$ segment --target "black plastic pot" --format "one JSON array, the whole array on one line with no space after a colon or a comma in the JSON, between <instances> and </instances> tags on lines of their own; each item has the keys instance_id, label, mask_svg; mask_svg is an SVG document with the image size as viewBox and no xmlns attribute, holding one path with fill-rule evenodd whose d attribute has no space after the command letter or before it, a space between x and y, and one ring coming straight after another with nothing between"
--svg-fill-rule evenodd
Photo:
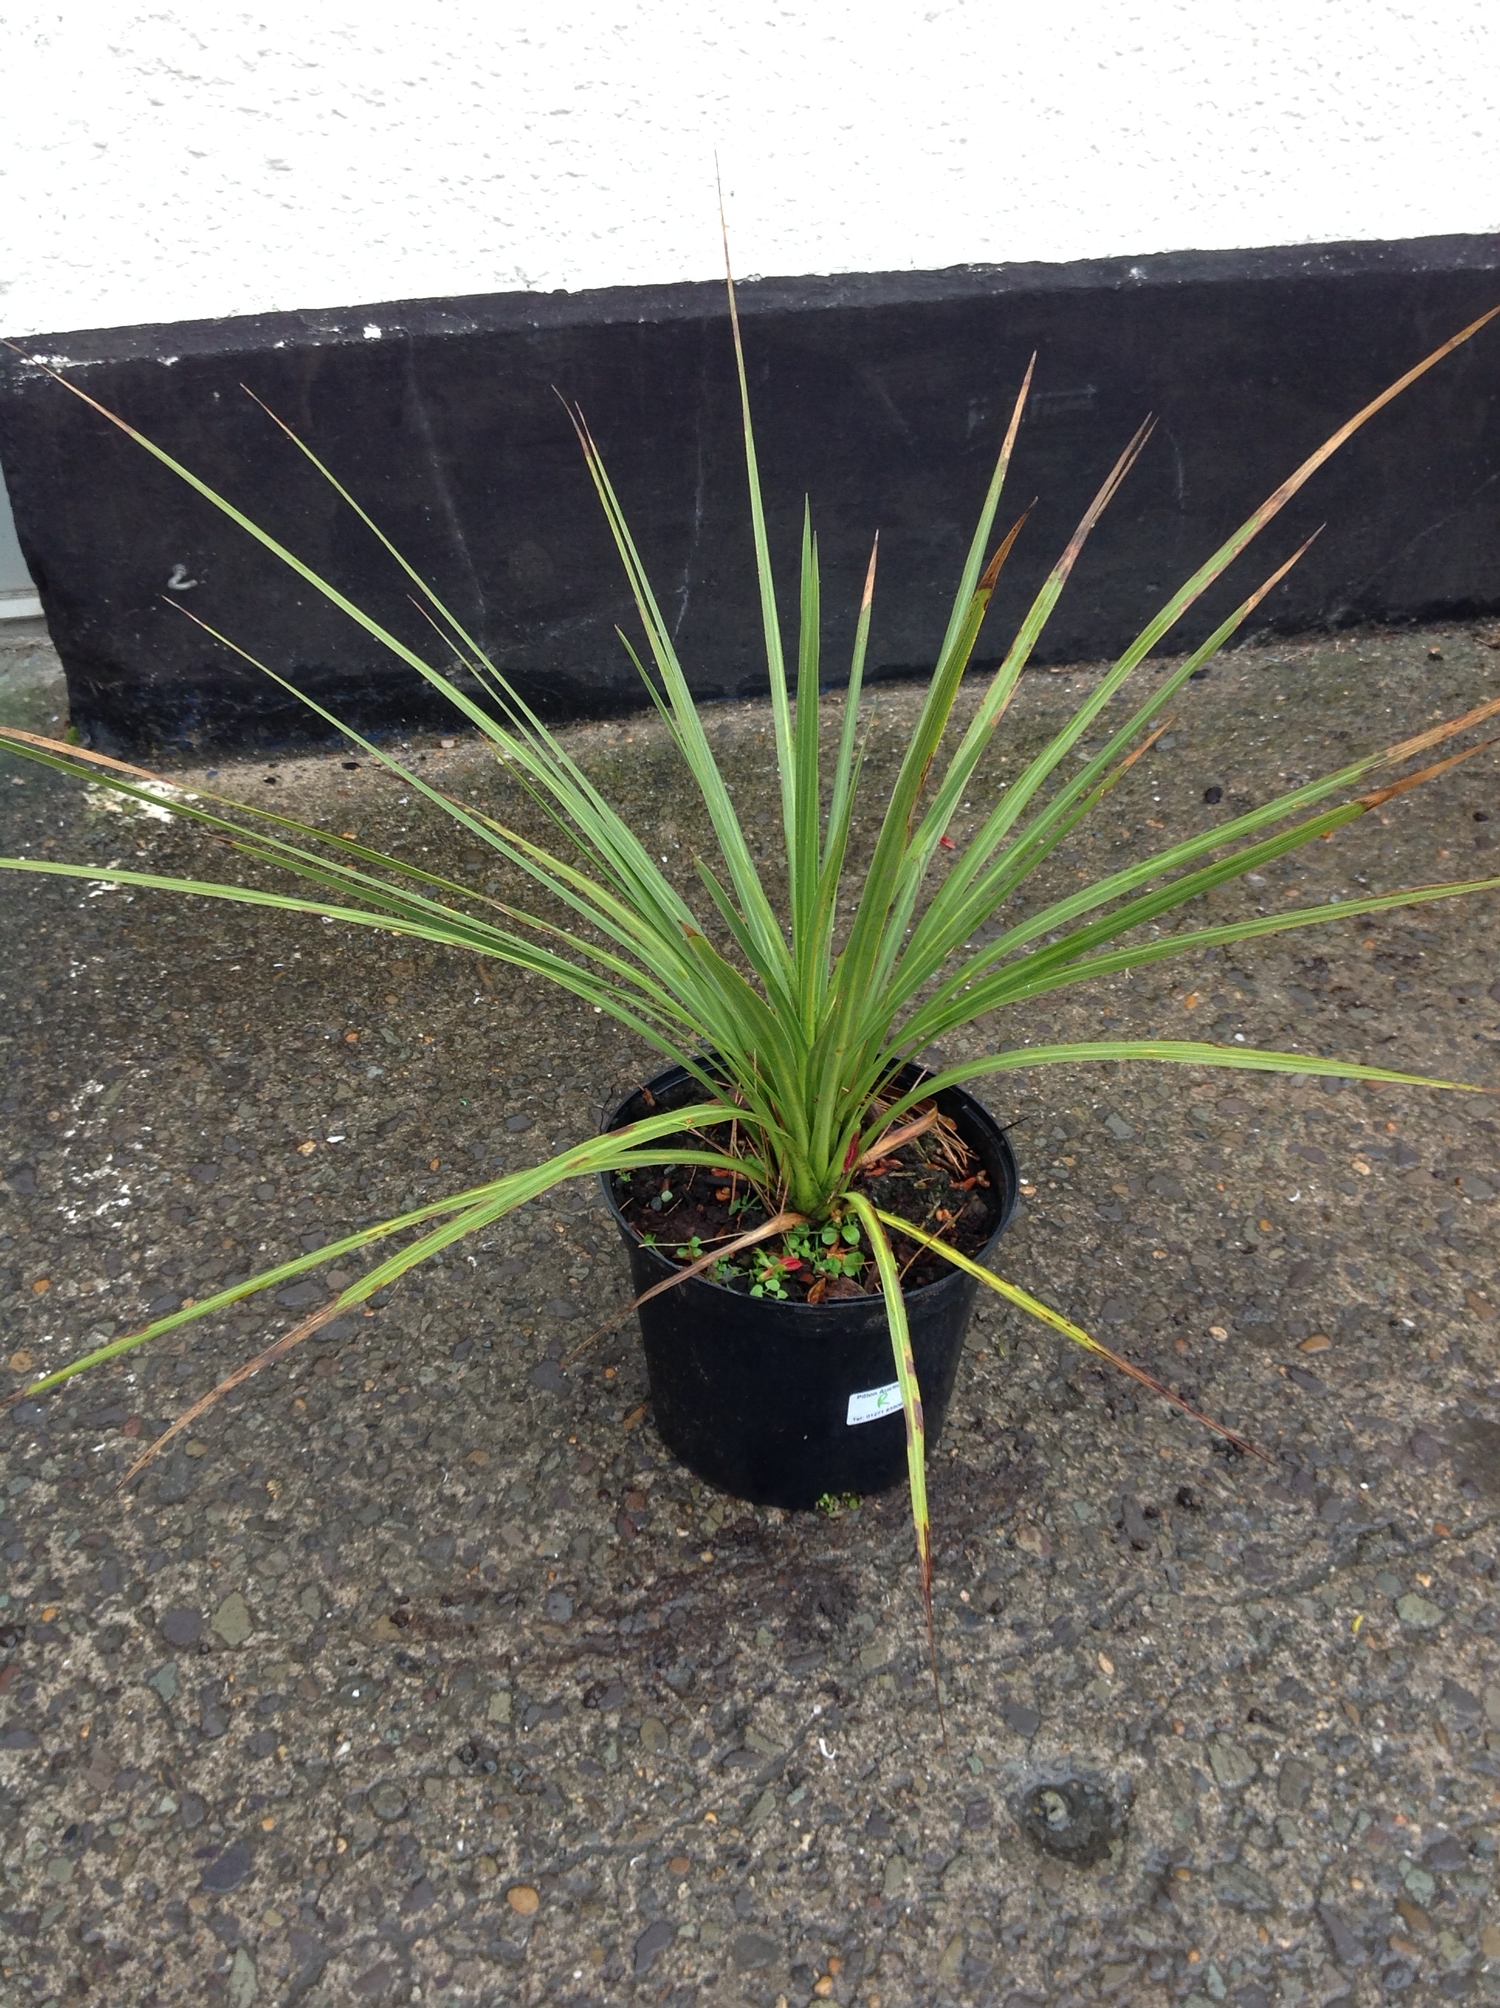
<instances>
[{"instance_id":1,"label":"black plastic pot","mask_svg":"<svg viewBox=\"0 0 1500 2008\"><path fill-rule=\"evenodd\" d=\"M756 1504L809 1509L825 1494L873 1494L900 1484L906 1473L905 1425L899 1398L883 1300L878 1296L813 1304L757 1299L696 1276L640 1307L639 1315L656 1426L664 1442L687 1468L715 1487ZM906 1305L930 1455L941 1433L978 1284L957 1270L906 1295ZM937 1101L983 1164L1000 1208L997 1223L981 1258L987 1260L1013 1211L1019 1181L1006 1135L985 1108L961 1090L946 1090ZM674 1067L628 1099L606 1125L611 1129L697 1098L702 1090L683 1069ZM628 1251L637 1296L676 1272L676 1264L642 1242L626 1221L610 1175L601 1181ZM910 1068L900 1081L903 1089L922 1077Z\"/></svg>"}]
</instances>

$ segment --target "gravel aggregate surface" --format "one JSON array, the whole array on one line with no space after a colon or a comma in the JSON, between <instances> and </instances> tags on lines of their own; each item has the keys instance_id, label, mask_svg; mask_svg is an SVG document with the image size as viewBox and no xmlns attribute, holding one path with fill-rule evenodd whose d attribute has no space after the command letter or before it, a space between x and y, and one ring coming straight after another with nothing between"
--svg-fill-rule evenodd
<instances>
[{"instance_id":1,"label":"gravel aggregate surface","mask_svg":"<svg viewBox=\"0 0 1500 2008\"><path fill-rule=\"evenodd\" d=\"M1027 1188L1002 1268L1268 1450L1262 1466L1001 1307L979 1310L931 1480L945 1749L926 1662L911 1536L900 1493L828 1517L756 1511L691 1481L656 1441L633 1327L573 1350L626 1302L624 1260L593 1185L516 1214L243 1385L121 1495L125 1465L172 1416L355 1273L332 1267L0 1417L0 2008L87 2003L776 2008L808 2003L1314 2005L1500 2000L1500 1264L1500 1106L1493 1099L1193 1069L1038 1067L983 1091L1013 1132ZM589 1009L472 957L204 901L10 877L0 900L0 1392L274 1260L582 1138L658 1062ZM1124 1032L1286 1045L1500 1085L1500 900L1492 893L1259 942L1084 989L949 1045ZM1181 693L1169 731L1054 868L1059 885L1500 691L1500 633L1450 626L1245 647ZM1500 870L1500 768L1489 754L1210 901L1216 916ZM172 773L464 870L466 853L365 756L339 749ZM3 851L227 871L201 835L6 760L0 778ZM639 718L568 729L575 752L689 884L700 830L659 724ZM708 725L749 826L772 848L766 707L715 707ZM524 820L519 792L471 737L395 748L448 789ZM992 772L1004 779L1099 672L1028 675ZM895 769L918 700L899 685L869 694L868 800ZM29 638L0 644L0 705L32 727L56 709Z\"/></svg>"}]
</instances>

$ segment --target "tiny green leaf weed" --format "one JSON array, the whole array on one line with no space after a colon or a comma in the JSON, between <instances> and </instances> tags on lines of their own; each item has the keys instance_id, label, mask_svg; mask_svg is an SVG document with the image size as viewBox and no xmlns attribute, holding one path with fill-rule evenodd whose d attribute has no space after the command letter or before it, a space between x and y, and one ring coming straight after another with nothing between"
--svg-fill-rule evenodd
<instances>
[{"instance_id":1,"label":"tiny green leaf weed","mask_svg":"<svg viewBox=\"0 0 1500 2008\"><path fill-rule=\"evenodd\" d=\"M916 723L883 802L868 864L851 864L851 833L862 784L859 702L875 604L878 543L872 545L837 731L825 745L818 544L805 510L797 571L796 649L787 652L758 468L742 336L732 278L727 287L780 802L779 854L757 864L616 491L582 412L568 409L637 613L641 642L622 637L712 828L712 849L696 857L697 903L670 881L647 844L307 442L274 421L401 569L443 647L429 662L202 478L47 364L35 366L108 420L455 708L560 833L552 848L434 786L205 621L206 633L251 663L532 889L520 902L502 901L348 837L208 792L186 793L147 771L65 741L0 730L9 753L196 823L221 857L262 874L250 884L32 857L0 858L0 867L299 913L458 950L551 982L636 1035L698 1082L700 1097L273 1268L80 1357L17 1392L38 1395L177 1328L345 1254L380 1258L334 1300L205 1394L131 1467L131 1478L210 1401L418 1265L568 1180L650 1169L659 1180L660 1247L678 1249L679 1279L705 1271L727 1287L781 1300L798 1273L882 1297L906 1421L909 1488L934 1667L924 1424L893 1234L978 1277L1020 1311L1183 1407L1180 1398L1048 1304L872 1198L871 1173L934 1123L935 1092L1011 1070L1106 1060L1320 1075L1470 1092L1486 1088L1337 1058L1188 1041L1121 1039L1028 1045L1033 1001L1066 987L1163 959L1353 915L1496 890L1500 878L1451 882L1166 932L1162 923L1270 860L1338 832L1494 743L1477 737L1500 698L1360 757L1250 809L1018 913L1014 895L1073 837L1164 728L1164 710L1303 555L1282 558L1184 662L1137 697L1136 672L1180 620L1354 432L1500 313L1497 307L1444 342L1338 428L1165 601L1062 727L1007 787L984 772L1016 687L1090 535L1148 443L1149 423L1126 444L1020 621L961 732L953 708L1024 516L991 545L1032 377L1027 367L1009 416ZM674 1181L694 1165L731 1172L730 1218L762 1220L722 1246L671 1233ZM946 1033L996 1017L1008 1035L990 1051L898 1089L901 1068ZM955 814L971 798L983 806L977 829L955 836ZM1076 765L1081 743L1109 713L1103 746ZM1003 909L1015 917L988 940L977 933Z\"/></svg>"}]
</instances>

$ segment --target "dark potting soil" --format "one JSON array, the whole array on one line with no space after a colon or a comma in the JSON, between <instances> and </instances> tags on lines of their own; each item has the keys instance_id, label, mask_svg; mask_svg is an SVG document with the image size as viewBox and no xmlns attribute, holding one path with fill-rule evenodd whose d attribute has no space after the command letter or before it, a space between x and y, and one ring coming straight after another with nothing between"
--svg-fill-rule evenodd
<instances>
[{"instance_id":1,"label":"dark potting soil","mask_svg":"<svg viewBox=\"0 0 1500 2008\"><path fill-rule=\"evenodd\" d=\"M876 1206L909 1220L974 1259L984 1250L999 1216L999 1202L980 1161L946 1119L939 1126L912 1139L871 1164L855 1183ZM617 1201L633 1231L683 1266L753 1230L773 1216L745 1176L702 1165L645 1168L613 1179ZM747 1295L755 1284L762 1250L778 1260L781 1290L787 1301L818 1301L880 1293L875 1259L861 1241L864 1258L857 1275L828 1277L787 1248L788 1236L780 1234L735 1256L731 1272L712 1279ZM907 1292L953 1273L950 1262L892 1230L892 1244ZM694 1148L724 1146L726 1167L732 1165L730 1128L725 1125L667 1141ZM910 1112L909 1121L925 1113L925 1104Z\"/></svg>"}]
</instances>

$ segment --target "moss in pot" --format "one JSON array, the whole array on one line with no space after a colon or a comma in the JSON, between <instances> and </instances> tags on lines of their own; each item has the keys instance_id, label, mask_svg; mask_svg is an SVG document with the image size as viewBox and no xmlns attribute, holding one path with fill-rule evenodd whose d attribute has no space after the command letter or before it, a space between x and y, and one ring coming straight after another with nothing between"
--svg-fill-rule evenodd
<instances>
[{"instance_id":1,"label":"moss in pot","mask_svg":"<svg viewBox=\"0 0 1500 2008\"><path fill-rule=\"evenodd\" d=\"M372 1254L366 1273L189 1407L132 1467L131 1478L211 1401L419 1264L570 1179L602 1177L629 1233L644 1324L676 1328L683 1387L665 1395L670 1344L652 1364L667 1439L726 1488L797 1504L840 1490L838 1456L881 1463L866 1485L907 1476L931 1630L926 1441L958 1363L929 1353L927 1319L933 1292L963 1299L984 1287L1183 1407L1182 1400L990 1265L1016 1186L1008 1145L964 1084L1044 1065L1137 1060L1469 1088L1339 1058L1151 1038L1028 1046L1028 1006L1060 988L1245 938L1498 886L1491 877L1162 932L1158 924L1208 893L1348 824L1487 744L1473 739L1500 699L1363 756L1278 796L1020 913L1016 895L1164 730L1161 713L1301 556L1287 555L1198 649L1144 690L1133 679L1152 650L1353 431L1494 316L1464 328L1343 425L1172 594L1048 745L1005 787L984 766L1021 673L1092 529L1148 440L1148 427L1127 444L1007 646L965 730L950 729L955 701L1020 522L990 543L1031 380L1028 368L1012 410L917 723L881 810L869 862L849 856L861 776L858 717L877 566L872 552L842 704L823 701L817 542L804 516L794 663L785 658L732 285L729 293L781 807L778 905L741 825L609 477L579 412L572 416L644 629L645 654L630 650L714 832L690 902L632 828L309 447L293 441L406 572L463 677L435 668L206 483L52 370L59 386L91 404L450 701L564 833L551 849L438 788L304 696L309 709L532 886L527 905L506 904L351 838L199 791L190 795L125 762L10 729L0 733L11 753L191 820L260 882L234 883L24 857L5 867L258 905L412 937L504 963L556 984L648 1042L675 1072L643 1088L608 1129L547 1160L333 1241L179 1310L15 1391L33 1397L182 1325L329 1263ZM692 1397L693 1376L715 1351L735 1358L728 1408L777 1410L772 1447L737 1463L701 1447L708 1397ZM1007 1027L1013 1044L929 1074L915 1057L980 1019ZM627 1214L698 1179L700 1223L685 1233L667 1217L652 1249ZM840 1343L818 1335L844 1317L865 1349L811 1395L803 1368L827 1369ZM926 1166L933 1178L914 1210L896 1199L902 1170ZM926 1263L934 1280L903 1286L911 1262ZM711 1308L695 1315L689 1293L701 1281ZM971 1210L981 1178L994 1206Z\"/></svg>"}]
</instances>

